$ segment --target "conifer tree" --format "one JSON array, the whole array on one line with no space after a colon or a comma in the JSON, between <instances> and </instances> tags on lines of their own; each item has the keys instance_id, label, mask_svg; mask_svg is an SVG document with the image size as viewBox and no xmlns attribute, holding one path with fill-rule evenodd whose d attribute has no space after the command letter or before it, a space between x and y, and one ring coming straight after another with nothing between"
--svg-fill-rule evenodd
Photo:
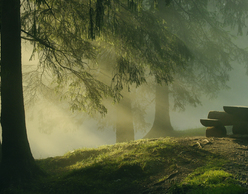
<instances>
[{"instance_id":1,"label":"conifer tree","mask_svg":"<svg viewBox=\"0 0 248 194\"><path fill-rule=\"evenodd\" d=\"M57 84L56 89L61 91L62 97L70 100L72 110L82 110L90 113L96 110L103 114L107 111L105 107L101 102L104 96L109 96L114 97L115 101L120 100L120 93L125 87L129 88L133 84L138 86L146 82L146 78L144 72L149 68L150 74L156 77L157 82L171 82L173 76L175 66L182 68L190 57L190 53L184 43L175 36L167 31L161 20L154 14L142 8L141 2L111 1L77 1L63 2L56 0L48 1L50 9L47 9L46 5L40 7L34 12L28 12L24 14L24 18L36 18L29 22L24 22L25 38L34 42L34 51L38 51L40 55L40 73L36 73L38 80L48 72L52 71ZM113 75L111 87L100 82L96 79L97 75L91 69L97 68L97 65L101 66L101 61L97 64L97 56L101 55L107 48L115 51L111 53L114 61L109 69L110 76ZM36 83L44 86L41 80L30 84ZM87 65L85 62L86 58L90 61ZM30 87L28 88L38 88L39 85ZM179 50L183 51L178 55ZM34 73L29 75L33 77ZM52 23L56 25L49 25Z\"/></svg>"},{"instance_id":2,"label":"conifer tree","mask_svg":"<svg viewBox=\"0 0 248 194\"><path fill-rule=\"evenodd\" d=\"M220 90L228 88L227 83L229 79L229 74L232 69L232 62L235 61L239 63L247 64L247 51L238 47L234 41L233 36L242 35L245 27L245 19L247 16L247 10L248 5L246 1L214 1L210 0L198 1L189 0L185 1L168 1L168 5L164 0L159 0L157 6L159 14L165 21L170 32L178 36L187 45L193 56L193 60L189 61L188 69L182 70L177 70L174 76L174 82L170 83L168 92L163 94L165 99L169 98L174 109L179 109L183 110L187 104L194 106L201 105L201 96L205 95L211 98L216 96ZM164 128L162 131L160 127L153 127L145 137L154 137L165 136L171 134L171 127L165 127L170 125L170 120L164 118L163 123ZM169 108L167 108L167 113L163 115L169 115ZM168 100L164 106L169 107ZM153 126L156 126L156 117ZM229 33L234 31L237 33ZM238 31L234 30L235 27Z\"/></svg>"},{"instance_id":3,"label":"conifer tree","mask_svg":"<svg viewBox=\"0 0 248 194\"><path fill-rule=\"evenodd\" d=\"M34 178L42 174L36 165L29 146L25 122L25 115L23 99L21 62L21 38L33 42L34 52L39 52L40 64L37 71L33 71L39 80L31 83L36 86L45 85L44 77L51 75L56 78L54 83L57 90L64 86L68 89L62 97L69 97L72 103L72 109L96 110L104 114L106 109L101 102L103 96L111 96L119 99L119 91L123 89L123 82L130 84L135 83L139 85L145 82L143 75L144 64L148 64L151 72L159 81L163 80L167 82L171 81L174 65L183 66L189 55L186 47L177 37L167 32L165 28L161 28L161 22L148 12L143 12L133 15L139 7L114 1L90 1L90 4L75 0L69 1L52 0L46 1L22 1L23 12L20 20L20 0L2 0L1 48L1 106L2 141L1 180L1 185L8 184ZM101 47L106 45L115 45L117 59L113 81L114 85L113 89L95 78L92 74L91 68L85 60L89 60L94 64L95 57ZM182 55L178 56L176 51L181 48L187 51ZM148 31L153 25L154 31ZM164 62L170 58L170 63ZM107 10L103 12L104 6ZM29 74L32 78L33 74Z\"/></svg>"},{"instance_id":4,"label":"conifer tree","mask_svg":"<svg viewBox=\"0 0 248 194\"><path fill-rule=\"evenodd\" d=\"M3 188L10 184L12 184L36 177L43 174L41 170L36 165L31 152L27 136L25 121L25 115L23 97L21 62L21 38L20 1L18 0L2 0L1 37L1 114L2 136L2 158L0 166L0 182L1 188Z\"/></svg>"}]
</instances>

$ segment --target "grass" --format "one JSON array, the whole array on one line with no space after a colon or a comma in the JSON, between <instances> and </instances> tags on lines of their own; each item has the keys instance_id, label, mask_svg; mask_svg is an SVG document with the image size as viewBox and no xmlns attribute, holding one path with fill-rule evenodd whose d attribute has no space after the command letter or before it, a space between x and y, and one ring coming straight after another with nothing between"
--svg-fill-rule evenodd
<instances>
[{"instance_id":1,"label":"grass","mask_svg":"<svg viewBox=\"0 0 248 194\"><path fill-rule=\"evenodd\" d=\"M185 137L200 136L206 136L206 127L203 127L199 128L195 128L186 130L182 130L178 131L180 130L175 131L175 135L173 136L180 137Z\"/></svg>"},{"instance_id":2,"label":"grass","mask_svg":"<svg viewBox=\"0 0 248 194\"><path fill-rule=\"evenodd\" d=\"M176 184L173 188L172 187L170 193L180 193L184 194L188 193L193 194L219 194L223 193L228 194L245 193L246 190L240 186L240 182L239 181L235 179L234 175L231 174L221 169L221 167L223 163L223 161L219 160L213 160L210 162L205 166L198 168L192 173L187 176L180 184Z\"/></svg>"},{"instance_id":3,"label":"grass","mask_svg":"<svg viewBox=\"0 0 248 194\"><path fill-rule=\"evenodd\" d=\"M73 193L79 193L83 190L86 193L126 193L128 192L139 193L145 182L149 182L150 175L157 173L166 165L170 165L165 156L161 151L165 150L172 153L175 146L175 142L169 142L168 139L161 139L157 141L151 141L143 140L127 143L117 144L113 146L103 146L97 149L86 149L76 150L72 153L68 153L62 157L52 158L39 161L42 167L52 174L59 175L60 179L59 181L53 181L51 185L48 186L49 190L53 189L52 193L68 193L68 189L73 188ZM66 185L66 187L61 187L61 185ZM45 193L49 193L48 189ZM54 164L57 164L55 169ZM49 162L51 165L47 165Z\"/></svg>"},{"instance_id":4,"label":"grass","mask_svg":"<svg viewBox=\"0 0 248 194\"><path fill-rule=\"evenodd\" d=\"M222 167L228 161L214 154L190 145L187 146L179 144L174 138L158 138L160 139L140 140L127 143L123 143L107 146L102 146L96 149L80 149L67 153L63 156L37 160L37 164L47 172L50 176L35 182L30 182L25 185L17 186L7 189L3 193L47 194L76 194L80 193L89 194L120 194L133 193L137 194L142 193L169 193L173 194L180 193L244 193L244 188L239 186L239 181L235 179L235 176L226 172ZM193 129L187 133L183 132L180 136L189 136ZM175 174L176 178L172 178Z\"/></svg>"}]
</instances>

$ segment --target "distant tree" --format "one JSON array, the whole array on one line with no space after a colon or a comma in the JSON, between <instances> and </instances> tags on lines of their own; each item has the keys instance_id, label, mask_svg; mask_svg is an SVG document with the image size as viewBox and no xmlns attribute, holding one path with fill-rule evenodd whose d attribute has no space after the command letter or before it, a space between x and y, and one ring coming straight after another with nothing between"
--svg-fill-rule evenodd
<instances>
[{"instance_id":1,"label":"distant tree","mask_svg":"<svg viewBox=\"0 0 248 194\"><path fill-rule=\"evenodd\" d=\"M231 1L227 0L219 1L208 0L200 1L195 1L191 0L183 1L178 0L172 1L168 1L169 7L164 0L159 0L157 6L159 14L165 21L167 25L167 29L172 33L178 36L187 46L191 52L194 59L188 62L189 64L185 70L177 70L174 76L174 82L169 83L169 90L163 94L164 99L168 99L170 93L170 100L175 109L179 109L184 110L186 104L196 106L201 104L201 96L205 95L209 97L215 97L221 89L228 88L227 83L229 79L229 73L232 68L232 62L236 61L240 63L246 63L248 59L247 51L238 47L234 42L233 37L235 35L229 32L235 28L238 30L238 35L243 34L243 30L245 26L245 19L247 16L247 9L248 5L247 1ZM164 115L163 123L160 127L153 127L149 133L144 137L156 137L165 136L172 133L171 126L169 118L165 115L169 115L169 104L167 100L163 100L167 113L161 112L155 115ZM155 118L153 126L156 126L159 119ZM156 101L156 103L162 104L162 101Z\"/></svg>"},{"instance_id":2,"label":"distant tree","mask_svg":"<svg viewBox=\"0 0 248 194\"><path fill-rule=\"evenodd\" d=\"M163 86L156 84L155 87L156 87L155 91L155 116L152 128L151 129L146 135L144 138L157 137L164 137L169 135L173 135L173 128L170 121L169 108L169 94L168 96L169 91L167 90L169 90L168 86Z\"/></svg>"},{"instance_id":3,"label":"distant tree","mask_svg":"<svg viewBox=\"0 0 248 194\"><path fill-rule=\"evenodd\" d=\"M151 75L154 75L158 83L172 81L174 70L174 66L183 67L186 61L190 58L190 54L185 44L172 34L167 31L163 21L158 18L157 15L143 9L141 4L136 2L108 1L96 0L98 1L73 1L67 2L55 0L49 0L47 5L41 6L35 11L24 14L23 18L32 18L32 22L22 22L25 24L23 28L26 35L25 39L30 40L34 42L34 50L40 53L40 73L36 73L37 77L41 81L30 83L38 83L34 88L39 85L44 85L42 78L47 72L51 72L55 79L53 83L57 83L56 89L61 91L62 97L70 100L71 106L73 110L83 110L87 112L91 112L96 110L104 114L107 110L101 102L104 96L112 96L117 100L121 99L119 93L124 87L128 87L133 84L139 85L146 82L144 72L149 69ZM111 88L95 79L94 67L96 67L96 56L107 48L113 48L115 59L114 66L110 67L113 71L112 87ZM86 63L84 59L89 59L91 63Z\"/></svg>"}]
</instances>

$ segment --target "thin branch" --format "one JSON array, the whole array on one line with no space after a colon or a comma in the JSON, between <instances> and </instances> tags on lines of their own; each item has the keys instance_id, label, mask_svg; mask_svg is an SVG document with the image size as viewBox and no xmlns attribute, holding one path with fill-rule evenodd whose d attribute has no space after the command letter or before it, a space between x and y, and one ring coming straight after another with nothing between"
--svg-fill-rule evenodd
<instances>
[{"instance_id":1,"label":"thin branch","mask_svg":"<svg viewBox=\"0 0 248 194\"><path fill-rule=\"evenodd\" d=\"M21 29L21 33L22 32L29 36L33 38L34 39L30 39L26 38L28 40L32 41L36 41L49 48L53 50L57 50L56 49L47 43L43 40L35 36L34 36L28 32L25 31ZM24 37L21 38L26 39Z\"/></svg>"}]
</instances>

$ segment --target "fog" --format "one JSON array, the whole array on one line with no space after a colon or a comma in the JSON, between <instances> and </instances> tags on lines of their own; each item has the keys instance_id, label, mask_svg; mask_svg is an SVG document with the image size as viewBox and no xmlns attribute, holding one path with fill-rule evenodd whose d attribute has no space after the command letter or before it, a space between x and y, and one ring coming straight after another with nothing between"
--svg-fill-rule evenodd
<instances>
[{"instance_id":1,"label":"fog","mask_svg":"<svg viewBox=\"0 0 248 194\"><path fill-rule=\"evenodd\" d=\"M242 106L248 106L248 74L247 68L243 65L237 63L233 63L233 69L230 73L230 79L227 84L230 88L225 90L221 90L218 94L217 98L211 99L206 98L208 97L201 97L202 106L195 107L187 106L185 112L171 112L171 121L174 128L178 130L184 130L184 129L201 127L203 126L199 123L199 119L207 117L209 111L214 110L219 111L223 111L223 106L235 106L233 105ZM236 38L235 43L242 48L247 49L248 42L246 34L244 36Z\"/></svg>"},{"instance_id":2,"label":"fog","mask_svg":"<svg viewBox=\"0 0 248 194\"><path fill-rule=\"evenodd\" d=\"M65 153L76 149L85 147L90 148L108 144L115 144L115 133L113 129L102 131L98 129L97 122L95 121L84 113L80 112L72 113L69 108L65 108L63 103L58 102L58 105L48 99L37 100L31 107L26 108L26 123L29 141L33 155L36 159L56 156L65 154ZM23 41L22 52L22 60L23 66L36 66L38 62L37 57L30 61L30 56L32 51L32 47L24 42ZM81 119L84 122L80 122Z\"/></svg>"},{"instance_id":3,"label":"fog","mask_svg":"<svg viewBox=\"0 0 248 194\"><path fill-rule=\"evenodd\" d=\"M72 113L69 108L61 108L59 103L57 105L44 99L35 103L32 108L26 110L26 120L29 140L32 151L35 158L43 158L61 155L72 150L85 147L89 148L109 144L114 144L116 136L112 125L107 126L104 130L99 130L99 126L97 121L82 112L76 112ZM231 72L230 77L230 81L227 83L230 89L220 91L218 97L213 99L209 99L203 96L201 99L202 106L195 107L187 106L185 111L178 111L170 110L171 123L175 130L185 130L185 129L202 127L199 121L202 118L206 118L209 111L212 110L217 110L222 111L224 105L240 105L244 106L248 105L248 77L246 74L246 70L243 65L234 64L234 68ZM155 103L151 103L147 109L145 119L148 124L144 131L135 131L135 139L140 139L148 132L153 123L155 111ZM31 48L28 44L23 44L23 65L37 65L37 60L29 61L31 52Z\"/></svg>"},{"instance_id":4,"label":"fog","mask_svg":"<svg viewBox=\"0 0 248 194\"><path fill-rule=\"evenodd\" d=\"M220 91L218 97L215 99L202 98L202 106L195 107L187 106L185 112L171 112L171 118L172 124L175 129L181 130L189 128L197 128L203 126L199 122L199 118L206 118L210 110L223 111L223 106L234 105L244 106L248 106L248 77L246 74L246 69L240 65L236 65L232 71L230 75L230 80L228 83L230 89Z\"/></svg>"}]
</instances>

